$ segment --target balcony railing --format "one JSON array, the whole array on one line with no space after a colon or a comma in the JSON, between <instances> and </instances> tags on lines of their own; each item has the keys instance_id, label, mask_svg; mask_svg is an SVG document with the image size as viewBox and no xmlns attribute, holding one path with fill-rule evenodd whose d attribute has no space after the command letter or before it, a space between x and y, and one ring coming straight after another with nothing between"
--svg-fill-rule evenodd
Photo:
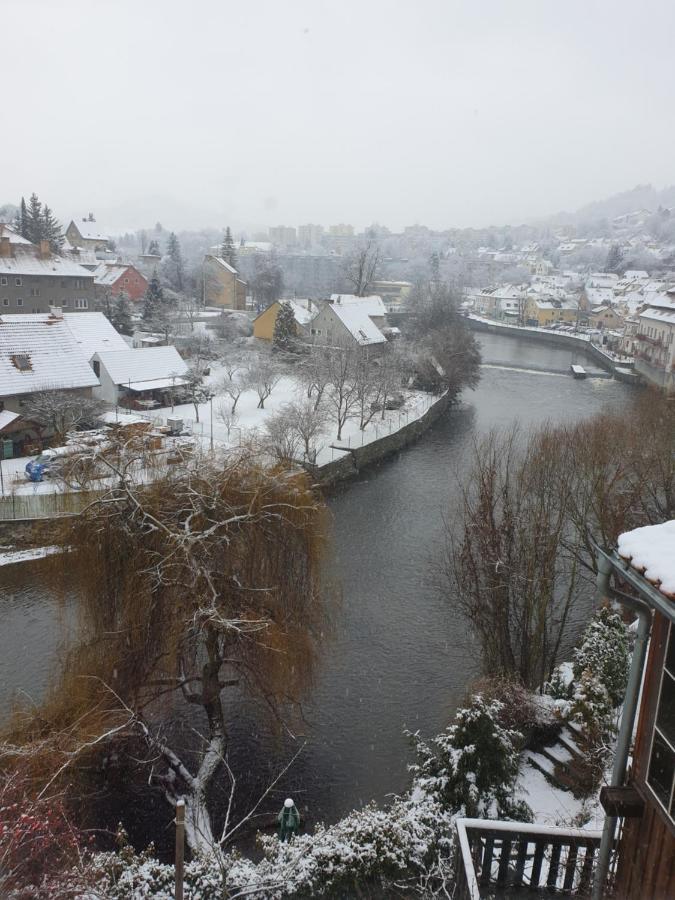
<instances>
[{"instance_id":1,"label":"balcony railing","mask_svg":"<svg viewBox=\"0 0 675 900\"><path fill-rule=\"evenodd\" d=\"M590 897L591 884L602 832L539 826L534 824L478 819L459 819L456 823L459 846L456 900L479 900L487 898L528 896L532 898L561 892L579 897Z\"/></svg>"}]
</instances>

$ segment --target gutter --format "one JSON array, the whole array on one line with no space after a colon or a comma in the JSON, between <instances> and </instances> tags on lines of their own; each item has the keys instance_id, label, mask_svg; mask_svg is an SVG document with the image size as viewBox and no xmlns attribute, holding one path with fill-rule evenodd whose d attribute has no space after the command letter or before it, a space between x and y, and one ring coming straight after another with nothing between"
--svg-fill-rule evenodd
<instances>
[{"instance_id":1,"label":"gutter","mask_svg":"<svg viewBox=\"0 0 675 900\"><path fill-rule=\"evenodd\" d=\"M607 553L594 543L598 568L596 598L601 599L608 597L637 613L639 621L625 696L610 785L614 787L623 785L634 727L644 667L652 622L652 611L656 610L672 622L675 621L675 605L667 602L666 598L649 583L630 568L628 563L615 552ZM611 855L615 839L617 816L606 816L592 889L592 900L603 900ZM610 577L613 571L626 581L641 595L638 600L610 587Z\"/></svg>"}]
</instances>

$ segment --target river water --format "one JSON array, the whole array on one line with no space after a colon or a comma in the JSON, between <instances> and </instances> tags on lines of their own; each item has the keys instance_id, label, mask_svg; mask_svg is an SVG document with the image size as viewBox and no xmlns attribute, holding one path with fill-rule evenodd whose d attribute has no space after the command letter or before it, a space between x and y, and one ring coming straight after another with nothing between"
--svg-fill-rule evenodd
<instances>
[{"instance_id":1,"label":"river water","mask_svg":"<svg viewBox=\"0 0 675 900\"><path fill-rule=\"evenodd\" d=\"M586 362L578 352L530 343L519 338L481 333L484 363L480 385L439 421L417 443L339 490L330 500L334 534L334 569L342 594L332 639L324 646L316 681L304 708L305 722L293 732L298 742L308 741L302 754L272 796L272 807L291 792L309 820L333 821L352 808L405 789L410 755L403 727L431 737L445 727L479 670L477 649L462 619L435 590L431 573L443 545L443 521L456 503L458 485L476 435L494 426L507 426L517 419L526 430L546 421L573 421L628 402L636 389L608 379L573 380L570 376L516 371L514 365L566 370L571 362ZM44 690L72 618L72 601L58 606L41 578L40 563L0 568L3 620L0 632L0 716L17 689L36 697ZM242 801L288 759L298 744L287 737L275 740L252 705L233 707L231 765L241 773ZM567 648L575 640L589 614L589 607L576 609L568 627ZM172 817L167 808L144 801L143 808L160 817L162 830Z\"/></svg>"}]
</instances>

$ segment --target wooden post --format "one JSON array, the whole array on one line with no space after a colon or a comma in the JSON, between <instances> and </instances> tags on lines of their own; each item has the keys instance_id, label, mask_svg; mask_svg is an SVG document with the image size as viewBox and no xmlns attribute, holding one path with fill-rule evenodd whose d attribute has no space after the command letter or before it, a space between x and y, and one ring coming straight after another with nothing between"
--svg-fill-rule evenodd
<instances>
[{"instance_id":1,"label":"wooden post","mask_svg":"<svg viewBox=\"0 0 675 900\"><path fill-rule=\"evenodd\" d=\"M185 801L181 799L176 802L176 814L175 818L176 828L175 863L175 900L184 900L183 882L184 878L184 845Z\"/></svg>"}]
</instances>

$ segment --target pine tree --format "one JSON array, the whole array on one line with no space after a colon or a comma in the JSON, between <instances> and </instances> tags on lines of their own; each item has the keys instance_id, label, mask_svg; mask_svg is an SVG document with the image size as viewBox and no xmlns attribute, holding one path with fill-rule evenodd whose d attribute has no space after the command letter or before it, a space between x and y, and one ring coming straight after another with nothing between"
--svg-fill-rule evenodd
<instances>
[{"instance_id":1,"label":"pine tree","mask_svg":"<svg viewBox=\"0 0 675 900\"><path fill-rule=\"evenodd\" d=\"M158 275L156 270L155 270L148 284L144 299L144 303L142 317L145 323L155 319L159 316L165 305L165 299L163 294L163 290L160 284Z\"/></svg>"},{"instance_id":2,"label":"pine tree","mask_svg":"<svg viewBox=\"0 0 675 900\"><path fill-rule=\"evenodd\" d=\"M151 240L148 247L147 251L149 255L153 255L160 256L161 254L159 245L156 240Z\"/></svg>"},{"instance_id":3,"label":"pine tree","mask_svg":"<svg viewBox=\"0 0 675 900\"><path fill-rule=\"evenodd\" d=\"M16 214L13 225L15 231L23 237L28 239L28 231L27 222L28 216L25 198L21 198L20 206Z\"/></svg>"},{"instance_id":4,"label":"pine tree","mask_svg":"<svg viewBox=\"0 0 675 900\"><path fill-rule=\"evenodd\" d=\"M273 337L273 346L280 349L287 349L290 345L296 336L296 324L293 310L290 304L285 302L280 302L280 307L275 322Z\"/></svg>"},{"instance_id":5,"label":"pine tree","mask_svg":"<svg viewBox=\"0 0 675 900\"><path fill-rule=\"evenodd\" d=\"M49 241L51 251L54 253L59 253L63 247L64 239L60 223L53 215L51 209L45 204L42 211L42 232L41 239Z\"/></svg>"},{"instance_id":6,"label":"pine tree","mask_svg":"<svg viewBox=\"0 0 675 900\"><path fill-rule=\"evenodd\" d=\"M39 244L43 234L42 205L35 193L30 196L27 213L26 228L27 234L23 235L34 244Z\"/></svg>"},{"instance_id":7,"label":"pine tree","mask_svg":"<svg viewBox=\"0 0 675 900\"><path fill-rule=\"evenodd\" d=\"M623 259L623 252L618 244L612 244L608 253L605 267L608 272L618 272L621 266Z\"/></svg>"},{"instance_id":8,"label":"pine tree","mask_svg":"<svg viewBox=\"0 0 675 900\"><path fill-rule=\"evenodd\" d=\"M167 276L174 289L178 291L182 291L184 286L184 273L182 256L179 242L175 234L171 231L167 244L167 253L170 262L167 268Z\"/></svg>"},{"instance_id":9,"label":"pine tree","mask_svg":"<svg viewBox=\"0 0 675 900\"><path fill-rule=\"evenodd\" d=\"M110 320L114 328L120 333L124 335L133 335L133 330L132 319L130 302L128 297L124 292L120 292L116 299L112 309Z\"/></svg>"},{"instance_id":10,"label":"pine tree","mask_svg":"<svg viewBox=\"0 0 675 900\"><path fill-rule=\"evenodd\" d=\"M236 268L237 264L237 256L234 243L232 236L230 227L227 225L221 249L221 258L225 260L231 267Z\"/></svg>"}]
</instances>

